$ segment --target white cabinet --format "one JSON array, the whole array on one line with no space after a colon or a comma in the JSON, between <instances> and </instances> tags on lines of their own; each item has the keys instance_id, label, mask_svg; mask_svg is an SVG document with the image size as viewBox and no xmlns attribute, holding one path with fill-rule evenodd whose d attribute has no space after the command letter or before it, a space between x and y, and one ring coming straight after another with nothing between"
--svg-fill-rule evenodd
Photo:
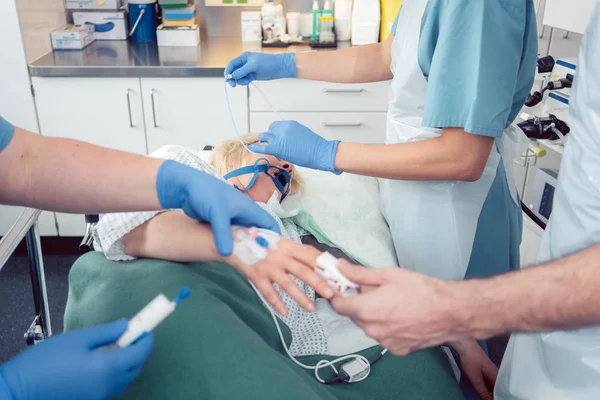
<instances>
[{"instance_id":1,"label":"white cabinet","mask_svg":"<svg viewBox=\"0 0 600 400\"><path fill-rule=\"evenodd\" d=\"M285 79L276 81L256 82L250 88L249 94L250 98L250 111L273 111L271 105L278 111L308 111L312 112L331 111L349 112L354 111L360 112L377 111L383 112L387 110L389 82L382 82L358 84L338 84L303 80L293 79Z\"/></svg>"},{"instance_id":2,"label":"white cabinet","mask_svg":"<svg viewBox=\"0 0 600 400\"><path fill-rule=\"evenodd\" d=\"M42 136L48 136L72 138L107 147L140 154L147 154L144 119L139 78L45 78L33 77L33 83L41 132Z\"/></svg>"},{"instance_id":3,"label":"white cabinet","mask_svg":"<svg viewBox=\"0 0 600 400\"><path fill-rule=\"evenodd\" d=\"M315 113L301 112L281 112L276 114L265 112L253 112L251 115L250 127L253 132L263 132L267 130L270 124L276 120L294 120L304 125L316 133L329 140L339 140L349 142L376 143L385 143L386 113L380 112L358 112L354 113L332 112Z\"/></svg>"},{"instance_id":4,"label":"white cabinet","mask_svg":"<svg viewBox=\"0 0 600 400\"><path fill-rule=\"evenodd\" d=\"M318 134L329 140L335 139L344 141L370 143L385 143L385 137L388 82L383 82L360 84L338 84L301 80L296 79L254 83L249 89L250 129L253 133L266 131L271 123L277 120L293 120L299 122Z\"/></svg>"},{"instance_id":5,"label":"white cabinet","mask_svg":"<svg viewBox=\"0 0 600 400\"><path fill-rule=\"evenodd\" d=\"M200 149L207 145L214 145L225 139L230 138L235 135L233 126L226 103L224 82L223 78L142 78L143 103L146 117L146 127L149 153L167 144L175 144ZM228 96L236 125L241 134L248 132L248 94L246 86L233 89L228 87Z\"/></svg>"},{"instance_id":6,"label":"white cabinet","mask_svg":"<svg viewBox=\"0 0 600 400\"><path fill-rule=\"evenodd\" d=\"M142 104L140 78L44 78L32 77L41 132L43 136L71 138L115 149L141 154L147 154L144 114ZM52 213L52 224L40 223L41 235L82 236L85 230L84 215L76 215L57 213L58 233L56 229Z\"/></svg>"}]
</instances>

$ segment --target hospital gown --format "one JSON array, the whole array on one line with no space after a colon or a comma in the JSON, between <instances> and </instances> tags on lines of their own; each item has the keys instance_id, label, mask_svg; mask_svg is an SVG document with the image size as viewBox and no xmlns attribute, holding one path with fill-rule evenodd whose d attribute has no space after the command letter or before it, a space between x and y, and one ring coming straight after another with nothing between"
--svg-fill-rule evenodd
<instances>
[{"instance_id":1,"label":"hospital gown","mask_svg":"<svg viewBox=\"0 0 600 400\"><path fill-rule=\"evenodd\" d=\"M430 0L422 18L418 55L419 65L428 83L423 125L435 128L460 127L473 134L496 138L501 138L504 130L515 120L533 84L537 54L537 42L535 12L532 0L488 0L482 1L460 0ZM516 204L511 197L505 168L502 162L498 166L496 176L482 209L479 219L466 278L490 276L518 268L520 263L519 250L522 232L522 216L520 204ZM392 30L395 35L398 21L397 17Z\"/></svg>"}]
</instances>

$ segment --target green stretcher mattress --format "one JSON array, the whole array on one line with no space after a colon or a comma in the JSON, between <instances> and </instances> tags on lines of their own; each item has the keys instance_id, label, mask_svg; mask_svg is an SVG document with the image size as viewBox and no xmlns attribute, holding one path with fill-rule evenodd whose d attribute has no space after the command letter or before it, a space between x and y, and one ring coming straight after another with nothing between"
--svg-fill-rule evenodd
<instances>
[{"instance_id":1,"label":"green stretcher mattress","mask_svg":"<svg viewBox=\"0 0 600 400\"><path fill-rule=\"evenodd\" d=\"M307 400L354 399L450 400L463 398L445 355L439 348L424 350L405 357L398 357L387 354L373 366L370 377L360 383L324 385L316 382L312 371L302 370L288 358L281 344L271 316L245 278L228 265L217 263L198 263L184 264L155 260L138 260L127 262L111 262L101 253L91 252L78 259L70 272L68 301L65 313L65 330L84 328L134 315L160 292L172 299L185 284L193 293L171 316L155 329L155 347L139 378L121 396L127 399L242 399L246 400L295 399ZM323 356L299 357L304 364L315 365ZM281 324L288 345L292 336L285 324ZM369 349L362 353L368 356L378 349ZM323 368L322 374L325 378L329 371Z\"/></svg>"}]
</instances>

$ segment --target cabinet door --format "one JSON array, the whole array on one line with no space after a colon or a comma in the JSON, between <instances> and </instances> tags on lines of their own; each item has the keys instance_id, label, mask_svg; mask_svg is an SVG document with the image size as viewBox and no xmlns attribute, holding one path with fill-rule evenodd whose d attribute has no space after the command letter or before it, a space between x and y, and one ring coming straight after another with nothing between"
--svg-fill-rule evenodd
<instances>
[{"instance_id":1,"label":"cabinet door","mask_svg":"<svg viewBox=\"0 0 600 400\"><path fill-rule=\"evenodd\" d=\"M33 82L41 132L43 136L65 137L80 140L107 147L140 154L147 153L139 78L45 78L33 77Z\"/></svg>"},{"instance_id":2,"label":"cabinet door","mask_svg":"<svg viewBox=\"0 0 600 400\"><path fill-rule=\"evenodd\" d=\"M25 210L25 207L10 206L0 205L0 237L4 236ZM50 212L42 212L38 220L38 224L41 236L57 236L56 224L55 219L55 214Z\"/></svg>"},{"instance_id":3,"label":"cabinet door","mask_svg":"<svg viewBox=\"0 0 600 400\"><path fill-rule=\"evenodd\" d=\"M284 79L282 80L255 82L249 90L250 111L273 111L271 105L278 111L301 111L310 112L331 111L348 112L352 111L363 112L367 111L376 112L386 112L388 107L388 94L389 82L382 82L355 84L339 84L293 79Z\"/></svg>"},{"instance_id":4,"label":"cabinet door","mask_svg":"<svg viewBox=\"0 0 600 400\"><path fill-rule=\"evenodd\" d=\"M141 154L147 154L144 119L139 78L41 78L33 77L33 82L41 132L43 136L63 137L75 139L115 149ZM56 219L61 236L83 236L85 229L85 223L82 215L72 215L57 213ZM58 234L54 228L54 235Z\"/></svg>"},{"instance_id":5,"label":"cabinet door","mask_svg":"<svg viewBox=\"0 0 600 400\"><path fill-rule=\"evenodd\" d=\"M234 137L235 133L226 102L224 80L220 78L142 78L143 101L146 119L148 146L150 152L168 144L174 144L199 149L207 145L214 145L225 139ZM248 93L245 87L228 88L228 94L232 111L237 128L241 134L248 132Z\"/></svg>"},{"instance_id":6,"label":"cabinet door","mask_svg":"<svg viewBox=\"0 0 600 400\"><path fill-rule=\"evenodd\" d=\"M277 113L253 112L251 115L251 130L254 132L261 132L266 131L271 123L276 120L293 120L297 121L328 140L339 140L352 142L373 143L385 143L386 113L372 112L343 113L339 112L327 113L289 112Z\"/></svg>"}]
</instances>

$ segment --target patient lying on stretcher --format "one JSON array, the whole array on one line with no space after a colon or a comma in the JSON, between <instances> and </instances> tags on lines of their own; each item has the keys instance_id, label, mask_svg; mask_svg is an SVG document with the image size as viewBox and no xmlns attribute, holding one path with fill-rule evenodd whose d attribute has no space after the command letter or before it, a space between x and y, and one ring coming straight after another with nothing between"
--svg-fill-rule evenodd
<instances>
[{"instance_id":1,"label":"patient lying on stretcher","mask_svg":"<svg viewBox=\"0 0 600 400\"><path fill-rule=\"evenodd\" d=\"M343 252L317 243L314 237L286 217L279 204L285 197L300 192L303 187L303 179L292 164L272 156L250 154L236 139L220 143L213 151L210 162L213 168L205 163L197 152L175 147L155 156L171 158L219 177L228 176L227 182L261 204L278 220L284 237L266 259L250 267L234 256L221 257L216 250L210 226L191 219L178 210L159 213L128 213L107 215L102 219L95 232L96 249L104 252L109 259L124 260L135 258L153 258L179 262L202 261L222 261L232 266L253 283L267 302L277 311L292 333L291 353L296 356L318 354L343 355L359 351L377 344L349 320L336 314L327 300L334 294L326 283L314 272L316 258L324 250L330 251L337 257L346 257ZM476 386L484 385L484 371L493 371L487 376L495 374L493 365L473 341L452 344L467 367L465 371L467 375ZM229 177L228 174L241 168L267 164L272 166L259 174L245 173ZM246 144L257 143L257 135L248 135L243 138ZM278 180L278 176L285 173L289 174L289 182ZM301 242L307 242L320 246L319 250Z\"/></svg>"}]
</instances>

